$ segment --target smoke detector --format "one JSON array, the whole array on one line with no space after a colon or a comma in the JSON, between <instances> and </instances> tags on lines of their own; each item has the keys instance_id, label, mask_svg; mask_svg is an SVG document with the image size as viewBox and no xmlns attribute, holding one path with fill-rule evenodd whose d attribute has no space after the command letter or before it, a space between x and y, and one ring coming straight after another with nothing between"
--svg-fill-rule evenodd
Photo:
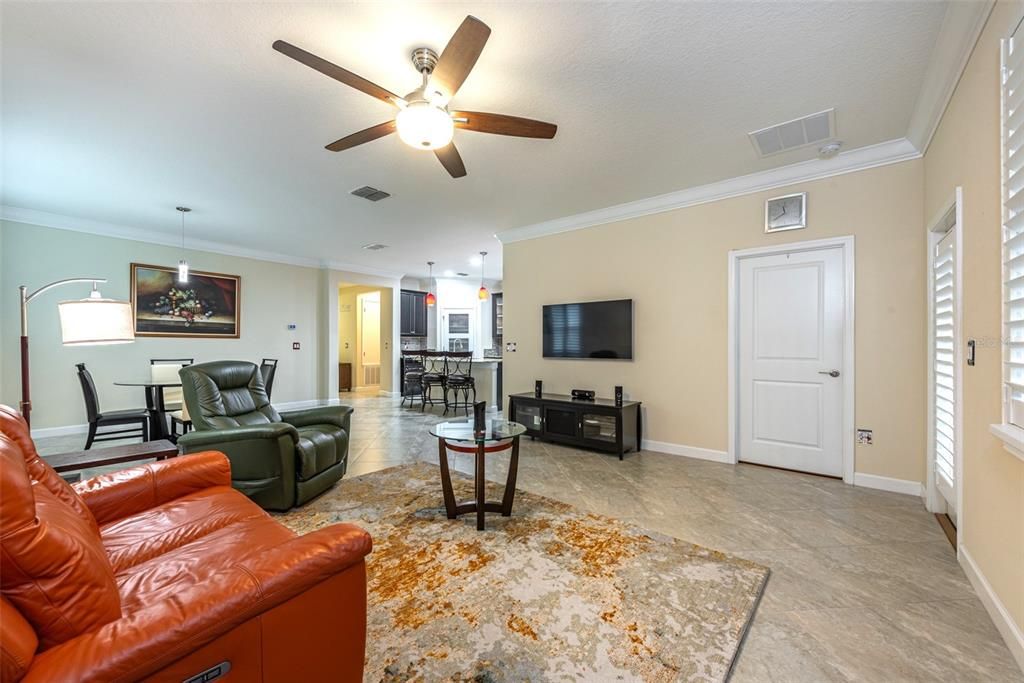
<instances>
[{"instance_id":1,"label":"smoke detector","mask_svg":"<svg viewBox=\"0 0 1024 683\"><path fill-rule=\"evenodd\" d=\"M835 137L835 109L830 109L751 132L747 134L760 157L765 157L827 141Z\"/></svg>"},{"instance_id":2,"label":"smoke detector","mask_svg":"<svg viewBox=\"0 0 1024 683\"><path fill-rule=\"evenodd\" d=\"M818 151L819 158L824 159L830 159L835 157L840 153L843 143L842 141L834 141L821 146Z\"/></svg>"}]
</instances>

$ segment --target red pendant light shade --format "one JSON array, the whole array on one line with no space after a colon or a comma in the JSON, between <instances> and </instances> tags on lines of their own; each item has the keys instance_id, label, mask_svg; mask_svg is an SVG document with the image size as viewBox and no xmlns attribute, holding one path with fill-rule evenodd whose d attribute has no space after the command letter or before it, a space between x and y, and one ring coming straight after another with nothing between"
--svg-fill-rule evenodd
<instances>
[{"instance_id":1,"label":"red pendant light shade","mask_svg":"<svg viewBox=\"0 0 1024 683\"><path fill-rule=\"evenodd\" d=\"M487 299L489 294L487 289L484 285L484 262L487 252L485 251L480 251L481 259L481 285L478 294L479 299L482 301Z\"/></svg>"},{"instance_id":2,"label":"red pendant light shade","mask_svg":"<svg viewBox=\"0 0 1024 683\"><path fill-rule=\"evenodd\" d=\"M425 298L426 304L428 307L433 306L436 304L437 299L435 295L432 291L433 287L432 268L434 261L428 261L429 273L429 277L428 292Z\"/></svg>"}]
</instances>

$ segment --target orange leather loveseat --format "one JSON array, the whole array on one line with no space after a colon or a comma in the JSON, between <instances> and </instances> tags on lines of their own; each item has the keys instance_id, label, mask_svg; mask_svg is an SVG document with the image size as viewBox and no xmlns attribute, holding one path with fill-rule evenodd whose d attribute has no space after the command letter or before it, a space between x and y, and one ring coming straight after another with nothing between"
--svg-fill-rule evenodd
<instances>
[{"instance_id":1,"label":"orange leather loveseat","mask_svg":"<svg viewBox=\"0 0 1024 683\"><path fill-rule=\"evenodd\" d=\"M38 457L23 419L12 408L0 407L0 680L25 682L120 681L340 682L361 681L365 646L366 582L364 558L371 548L370 535L355 526L340 524L298 537L232 487L228 460L218 452L205 452L96 477L71 487Z\"/></svg>"}]
</instances>

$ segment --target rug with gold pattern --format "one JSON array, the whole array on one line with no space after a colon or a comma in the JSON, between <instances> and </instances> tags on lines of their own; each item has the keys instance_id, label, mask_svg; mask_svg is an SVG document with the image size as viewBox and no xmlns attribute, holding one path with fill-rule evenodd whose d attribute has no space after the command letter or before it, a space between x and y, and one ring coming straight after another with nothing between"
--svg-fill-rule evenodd
<instances>
[{"instance_id":1,"label":"rug with gold pattern","mask_svg":"<svg viewBox=\"0 0 1024 683\"><path fill-rule=\"evenodd\" d=\"M363 526L373 537L374 549L368 560L368 621L365 681L491 681L725 681L769 575L767 567L581 510L547 498L518 491L511 518L488 513L486 531L475 530L475 514L448 521L444 513L438 466L419 462L344 480L307 506L279 516L279 521L301 534L339 521ZM472 498L472 479L453 471L453 484L459 500ZM489 482L488 499L500 499L501 487Z\"/></svg>"}]
</instances>

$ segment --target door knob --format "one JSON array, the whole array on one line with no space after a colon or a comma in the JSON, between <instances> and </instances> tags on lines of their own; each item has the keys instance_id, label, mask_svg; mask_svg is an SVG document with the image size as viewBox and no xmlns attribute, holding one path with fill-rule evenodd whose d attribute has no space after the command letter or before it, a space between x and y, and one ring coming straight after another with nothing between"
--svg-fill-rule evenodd
<instances>
[{"instance_id":1,"label":"door knob","mask_svg":"<svg viewBox=\"0 0 1024 683\"><path fill-rule=\"evenodd\" d=\"M841 373L839 370L832 370L830 371L819 371L818 375L819 374L827 375L833 378L839 377Z\"/></svg>"}]
</instances>

